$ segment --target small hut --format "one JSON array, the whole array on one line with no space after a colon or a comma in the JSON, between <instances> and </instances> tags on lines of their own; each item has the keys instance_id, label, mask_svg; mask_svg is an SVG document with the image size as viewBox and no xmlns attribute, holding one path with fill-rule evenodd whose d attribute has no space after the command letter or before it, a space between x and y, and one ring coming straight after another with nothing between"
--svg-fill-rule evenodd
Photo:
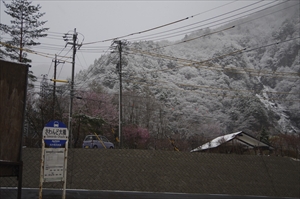
<instances>
[{"instance_id":1,"label":"small hut","mask_svg":"<svg viewBox=\"0 0 300 199\"><path fill-rule=\"evenodd\" d=\"M262 154L266 152L266 150L268 154L270 154L274 148L268 144L263 142L248 134L242 131L237 132L217 137L210 141L190 151L191 152L203 152L224 153L234 153L241 154L245 153L252 154L250 153L258 154Z\"/></svg>"}]
</instances>

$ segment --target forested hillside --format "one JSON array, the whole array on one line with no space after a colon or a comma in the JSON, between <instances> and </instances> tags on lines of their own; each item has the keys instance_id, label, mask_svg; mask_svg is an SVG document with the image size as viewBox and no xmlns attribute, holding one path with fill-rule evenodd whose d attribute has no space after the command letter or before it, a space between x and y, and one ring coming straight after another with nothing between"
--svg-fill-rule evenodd
<instances>
[{"instance_id":1,"label":"forested hillside","mask_svg":"<svg viewBox=\"0 0 300 199\"><path fill-rule=\"evenodd\" d=\"M294 1L283 3L281 7L269 9L221 26L199 29L177 41L143 41L126 44L122 50L123 102L123 125L135 125L149 130L150 134L160 137L175 135L180 138L188 138L195 135L208 137L240 131L244 131L257 136L265 129L270 135L290 133L300 133L300 116L299 105L300 93L299 32L300 28L299 5L293 7ZM76 81L79 87L96 83L101 85L101 91L115 97L111 102L117 105L119 88L119 76L117 68L119 52L101 56L88 69L77 74Z\"/></svg>"}]
</instances>

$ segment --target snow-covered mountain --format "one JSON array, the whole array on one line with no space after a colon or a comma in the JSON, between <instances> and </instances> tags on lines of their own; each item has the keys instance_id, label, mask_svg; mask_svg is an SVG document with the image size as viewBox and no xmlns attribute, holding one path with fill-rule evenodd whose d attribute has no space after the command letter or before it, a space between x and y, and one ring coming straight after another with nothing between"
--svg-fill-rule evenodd
<instances>
[{"instance_id":1,"label":"snow-covered mountain","mask_svg":"<svg viewBox=\"0 0 300 199\"><path fill-rule=\"evenodd\" d=\"M300 116L299 105L300 93L299 32L300 28L299 3L292 1L286 3L281 6L238 20L214 29L207 28L196 31L175 42L165 41L155 42L147 41L132 43L123 48L123 85L124 99L123 103L124 111L124 123L134 123L149 128L152 133L163 133L169 131L185 136L196 134L224 134L242 130L254 134L261 132L263 127L272 133L300 133ZM87 84L93 81L102 85L108 93L118 94L119 88L118 74L116 70L118 59L118 53L105 55L95 61L88 69L77 74L76 79L77 84Z\"/></svg>"}]
</instances>

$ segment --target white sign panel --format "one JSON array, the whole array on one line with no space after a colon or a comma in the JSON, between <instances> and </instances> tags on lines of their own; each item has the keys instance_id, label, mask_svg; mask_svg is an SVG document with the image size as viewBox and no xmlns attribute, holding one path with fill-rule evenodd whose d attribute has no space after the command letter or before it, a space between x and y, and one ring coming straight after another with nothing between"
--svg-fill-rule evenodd
<instances>
[{"instance_id":1,"label":"white sign panel","mask_svg":"<svg viewBox=\"0 0 300 199\"><path fill-rule=\"evenodd\" d=\"M48 127L44 127L43 132L43 138L46 139L67 139L68 137L68 130L65 128L60 128Z\"/></svg>"},{"instance_id":2,"label":"white sign panel","mask_svg":"<svg viewBox=\"0 0 300 199\"><path fill-rule=\"evenodd\" d=\"M64 160L65 156L64 151L66 149L62 148L46 148L45 151L45 155L44 174L44 180L45 182L54 181L63 181L64 175Z\"/></svg>"}]
</instances>

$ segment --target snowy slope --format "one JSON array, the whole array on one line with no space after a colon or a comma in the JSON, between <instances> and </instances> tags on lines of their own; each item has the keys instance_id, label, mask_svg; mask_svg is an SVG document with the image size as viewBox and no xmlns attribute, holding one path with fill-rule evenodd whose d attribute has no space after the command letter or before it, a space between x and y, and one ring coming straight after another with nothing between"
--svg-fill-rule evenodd
<instances>
[{"instance_id":1,"label":"snowy slope","mask_svg":"<svg viewBox=\"0 0 300 199\"><path fill-rule=\"evenodd\" d=\"M124 108L124 122L132 122L134 114L137 118L133 121L139 125L148 127L152 132L168 130L183 136L188 136L194 134L219 134L243 131L254 134L265 128L274 133L279 132L300 132L300 120L299 101L300 97L299 32L300 27L299 8L290 6L296 2L290 2L281 7L282 11L276 9L239 20L215 29L206 28L187 35L180 41L174 42L165 41L157 42L147 41L132 43L124 49L123 58L123 90L136 97L126 98L124 103L133 104L139 104L139 109L132 109ZM116 71L116 65L118 61L118 53L101 56L87 71L81 71L76 77L77 82L84 84L95 81L103 85L108 93L118 93L119 88L118 75ZM141 107L145 108L144 112L140 111ZM190 40L189 42L177 43ZM151 103L149 99L156 102ZM221 30L225 31L215 33Z\"/></svg>"}]
</instances>

